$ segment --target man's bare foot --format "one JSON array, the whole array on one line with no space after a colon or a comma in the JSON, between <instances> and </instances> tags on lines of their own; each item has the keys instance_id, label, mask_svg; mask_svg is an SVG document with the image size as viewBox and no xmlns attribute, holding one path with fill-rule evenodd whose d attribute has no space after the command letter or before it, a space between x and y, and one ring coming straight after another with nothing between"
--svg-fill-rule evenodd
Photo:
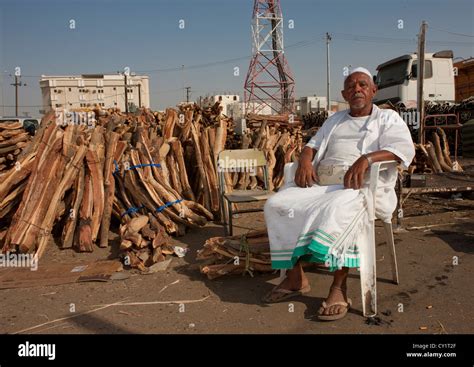
<instances>
[{"instance_id":1,"label":"man's bare foot","mask_svg":"<svg viewBox=\"0 0 474 367\"><path fill-rule=\"evenodd\" d=\"M287 271L286 277L280 284L275 287L267 294L263 297L263 301L267 303L272 303L281 301L288 298L301 295L301 294L309 292L310 290L309 282L301 267L297 265L292 269Z\"/></svg>"},{"instance_id":2,"label":"man's bare foot","mask_svg":"<svg viewBox=\"0 0 474 367\"><path fill-rule=\"evenodd\" d=\"M348 307L338 304L331 306L333 304L337 302L348 302L347 295L347 290L346 286L340 287L335 286L331 286L329 294L325 301L328 306L327 308L320 310L320 315L333 315L342 313Z\"/></svg>"},{"instance_id":3,"label":"man's bare foot","mask_svg":"<svg viewBox=\"0 0 474 367\"><path fill-rule=\"evenodd\" d=\"M294 291L299 290L305 288L309 286L309 281L304 273L300 276L295 276L290 273L295 269L292 269L287 272L287 275L285 279L279 284L277 288L280 289L284 289Z\"/></svg>"}]
</instances>

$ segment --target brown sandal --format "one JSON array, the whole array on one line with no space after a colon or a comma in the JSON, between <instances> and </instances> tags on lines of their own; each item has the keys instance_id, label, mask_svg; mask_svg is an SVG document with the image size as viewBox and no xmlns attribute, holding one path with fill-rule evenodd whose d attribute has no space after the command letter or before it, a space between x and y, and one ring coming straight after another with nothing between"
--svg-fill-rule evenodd
<instances>
[{"instance_id":1,"label":"brown sandal","mask_svg":"<svg viewBox=\"0 0 474 367\"><path fill-rule=\"evenodd\" d=\"M279 288L280 284L275 287L262 298L263 303L275 303L291 298L303 295L304 294L310 292L311 288L309 285L298 290L291 290Z\"/></svg>"}]
</instances>

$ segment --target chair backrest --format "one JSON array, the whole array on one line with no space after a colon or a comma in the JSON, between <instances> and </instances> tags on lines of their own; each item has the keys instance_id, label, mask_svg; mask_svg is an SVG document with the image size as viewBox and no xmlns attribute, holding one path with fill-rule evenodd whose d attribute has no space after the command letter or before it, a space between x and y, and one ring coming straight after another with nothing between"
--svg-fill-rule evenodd
<instances>
[{"instance_id":1,"label":"chair backrest","mask_svg":"<svg viewBox=\"0 0 474 367\"><path fill-rule=\"evenodd\" d=\"M239 149L235 150L224 150L219 153L217 163L217 169L219 176L219 181L222 194L225 190L225 179L224 174L227 172L245 172L253 174L256 174L256 170L259 166L263 168L264 176L265 189L268 189L268 177L267 162L263 151L256 149Z\"/></svg>"}]
</instances>

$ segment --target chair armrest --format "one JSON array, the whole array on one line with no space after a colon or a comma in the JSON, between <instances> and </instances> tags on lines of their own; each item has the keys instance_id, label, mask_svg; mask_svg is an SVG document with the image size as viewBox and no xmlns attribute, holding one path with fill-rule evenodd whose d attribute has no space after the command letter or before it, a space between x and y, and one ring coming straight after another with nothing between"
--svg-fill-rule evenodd
<instances>
[{"instance_id":1,"label":"chair armrest","mask_svg":"<svg viewBox=\"0 0 474 367\"><path fill-rule=\"evenodd\" d=\"M380 172L385 171L391 168L396 168L398 164L398 162L394 160L390 160L388 161L382 161L374 162L370 167L370 179L369 190L374 194L375 194L378 184L379 176Z\"/></svg>"},{"instance_id":2,"label":"chair armrest","mask_svg":"<svg viewBox=\"0 0 474 367\"><path fill-rule=\"evenodd\" d=\"M298 162L293 162L289 163L286 163L284 167L284 185L287 185L293 183L298 165Z\"/></svg>"}]
</instances>

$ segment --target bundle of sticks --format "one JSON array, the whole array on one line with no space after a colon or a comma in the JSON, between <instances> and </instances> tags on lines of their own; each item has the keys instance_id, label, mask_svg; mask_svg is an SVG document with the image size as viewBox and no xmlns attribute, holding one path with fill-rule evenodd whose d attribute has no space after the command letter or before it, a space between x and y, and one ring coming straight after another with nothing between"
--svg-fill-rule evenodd
<instances>
[{"instance_id":1,"label":"bundle of sticks","mask_svg":"<svg viewBox=\"0 0 474 367\"><path fill-rule=\"evenodd\" d=\"M176 190L182 191L185 198L201 205L217 219L219 215L219 194L217 164L218 155L225 147L230 120L217 114L204 113L198 106L182 106L179 111L167 108L163 123L163 141L160 150L162 156L167 156L167 163L172 185Z\"/></svg>"},{"instance_id":2,"label":"bundle of sticks","mask_svg":"<svg viewBox=\"0 0 474 367\"><path fill-rule=\"evenodd\" d=\"M415 144L416 154L414 161L407 171L410 173L430 173L453 172L462 172L463 170L459 162L453 162L451 159L449 146L446 135L443 129L439 128L432 131L431 135L427 135L429 140L426 144Z\"/></svg>"},{"instance_id":3,"label":"bundle of sticks","mask_svg":"<svg viewBox=\"0 0 474 367\"><path fill-rule=\"evenodd\" d=\"M169 238L164 229L150 212L148 216L142 215L131 219L126 223L120 226L120 233L121 241L120 248L122 257L125 264L138 269L144 271L154 264L165 260L167 255L173 254L174 250L169 244Z\"/></svg>"},{"instance_id":4,"label":"bundle of sticks","mask_svg":"<svg viewBox=\"0 0 474 367\"><path fill-rule=\"evenodd\" d=\"M214 237L207 240L202 249L198 250L197 256L197 260L203 261L200 267L201 273L205 274L210 279L214 279L227 274L239 274L248 273L253 276L254 271L263 272L270 272L274 271L271 267L269 240L266 229L252 231L244 235L239 235L227 237Z\"/></svg>"},{"instance_id":5,"label":"bundle of sticks","mask_svg":"<svg viewBox=\"0 0 474 367\"><path fill-rule=\"evenodd\" d=\"M4 176L4 173L13 167L17 163L17 158L23 149L32 138L28 132L24 130L22 125L20 122L10 121L0 122L0 177Z\"/></svg>"}]
</instances>

